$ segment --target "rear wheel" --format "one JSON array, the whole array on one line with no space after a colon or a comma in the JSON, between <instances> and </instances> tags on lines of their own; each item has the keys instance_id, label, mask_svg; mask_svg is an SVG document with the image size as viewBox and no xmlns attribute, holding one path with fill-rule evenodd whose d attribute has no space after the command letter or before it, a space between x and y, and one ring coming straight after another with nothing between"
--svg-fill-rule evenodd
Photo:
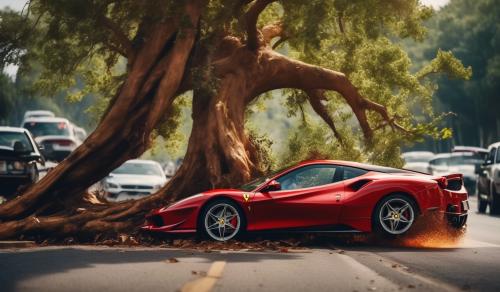
<instances>
[{"instance_id":1,"label":"rear wheel","mask_svg":"<svg viewBox=\"0 0 500 292\"><path fill-rule=\"evenodd\" d=\"M413 200L403 195L395 194L394 195L390 195L382 199L377 205L372 219L374 223L374 228L376 233L385 237L392 237L405 234L412 226L415 220L417 212L417 208Z\"/></svg>"},{"instance_id":2,"label":"rear wheel","mask_svg":"<svg viewBox=\"0 0 500 292\"><path fill-rule=\"evenodd\" d=\"M243 211L241 209L237 204L232 201L225 199L217 200L210 203L203 209L199 222L199 229L202 233L206 237L219 241L225 241L241 236L244 231L246 225Z\"/></svg>"},{"instance_id":3,"label":"rear wheel","mask_svg":"<svg viewBox=\"0 0 500 292\"><path fill-rule=\"evenodd\" d=\"M478 212L481 213L485 213L487 208L488 202L485 200L481 198L481 194L478 193Z\"/></svg>"}]
</instances>

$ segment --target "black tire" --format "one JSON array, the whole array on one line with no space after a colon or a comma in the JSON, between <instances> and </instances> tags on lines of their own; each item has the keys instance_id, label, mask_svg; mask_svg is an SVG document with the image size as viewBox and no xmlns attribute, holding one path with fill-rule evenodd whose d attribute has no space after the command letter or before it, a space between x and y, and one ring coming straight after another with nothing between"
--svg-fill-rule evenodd
<instances>
[{"instance_id":1,"label":"black tire","mask_svg":"<svg viewBox=\"0 0 500 292\"><path fill-rule=\"evenodd\" d=\"M198 234L204 239L209 239L219 241L226 241L232 239L238 239L242 238L245 233L246 229L246 221L245 214L241 207L236 203L229 199L222 198L220 199L216 199L206 204L200 212L198 219ZM206 220L212 220L207 218L208 212L213 210L219 206L222 206L227 204L229 211L238 213L237 219L239 223L236 230L235 234L227 235L222 235L222 239L220 236L214 235L214 231L210 232L207 228ZM231 224L231 222L228 223ZM216 230L219 231L219 229Z\"/></svg>"},{"instance_id":2,"label":"black tire","mask_svg":"<svg viewBox=\"0 0 500 292\"><path fill-rule=\"evenodd\" d=\"M383 198L377 204L372 215L372 222L373 230L376 236L380 238L387 239L403 236L411 230L411 228L415 223L417 217L419 213L418 208L414 200L406 195L398 194L393 194ZM388 229L387 223L382 223L382 217L386 217L386 213L381 214L381 212L387 211L387 207L385 207L387 202L395 202L406 203L409 207L408 212L412 212L412 217L409 226L405 226L402 230L395 232L390 232Z\"/></svg>"},{"instance_id":3,"label":"black tire","mask_svg":"<svg viewBox=\"0 0 500 292\"><path fill-rule=\"evenodd\" d=\"M478 212L481 213L485 213L487 208L488 202L485 200L481 199L481 194L478 193Z\"/></svg>"},{"instance_id":4,"label":"black tire","mask_svg":"<svg viewBox=\"0 0 500 292\"><path fill-rule=\"evenodd\" d=\"M499 215L500 213L500 196L496 191L496 189L493 185L491 188L491 193L490 210L490 214L493 215Z\"/></svg>"}]
</instances>

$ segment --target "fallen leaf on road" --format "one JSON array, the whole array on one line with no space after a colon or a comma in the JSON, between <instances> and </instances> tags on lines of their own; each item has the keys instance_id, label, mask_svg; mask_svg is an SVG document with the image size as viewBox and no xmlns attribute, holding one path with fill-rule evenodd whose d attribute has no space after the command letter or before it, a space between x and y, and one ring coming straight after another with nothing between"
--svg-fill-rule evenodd
<instances>
[{"instance_id":1,"label":"fallen leaf on road","mask_svg":"<svg viewBox=\"0 0 500 292\"><path fill-rule=\"evenodd\" d=\"M411 284L410 283L407 287L411 289L415 288L415 286Z\"/></svg>"},{"instance_id":2,"label":"fallen leaf on road","mask_svg":"<svg viewBox=\"0 0 500 292\"><path fill-rule=\"evenodd\" d=\"M340 250L339 249L338 254L343 254L346 252L344 250Z\"/></svg>"},{"instance_id":3,"label":"fallen leaf on road","mask_svg":"<svg viewBox=\"0 0 500 292\"><path fill-rule=\"evenodd\" d=\"M175 258L170 258L166 261L169 263L177 263L180 261Z\"/></svg>"}]
</instances>

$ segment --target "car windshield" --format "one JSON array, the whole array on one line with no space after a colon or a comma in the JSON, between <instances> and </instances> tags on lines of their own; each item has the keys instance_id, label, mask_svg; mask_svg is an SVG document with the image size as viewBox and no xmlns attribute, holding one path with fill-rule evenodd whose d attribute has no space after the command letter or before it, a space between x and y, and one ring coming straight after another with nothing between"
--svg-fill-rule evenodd
<instances>
[{"instance_id":1,"label":"car windshield","mask_svg":"<svg viewBox=\"0 0 500 292\"><path fill-rule=\"evenodd\" d=\"M424 163L429 162L432 157L426 156L411 156L407 157L404 157L405 162L408 163L420 163L418 162Z\"/></svg>"},{"instance_id":2,"label":"car windshield","mask_svg":"<svg viewBox=\"0 0 500 292\"><path fill-rule=\"evenodd\" d=\"M13 132L0 132L0 146L6 146L4 147L14 148L14 144L18 141L22 143L24 149L31 152L33 151L33 147L28 137L25 133Z\"/></svg>"},{"instance_id":3,"label":"car windshield","mask_svg":"<svg viewBox=\"0 0 500 292\"><path fill-rule=\"evenodd\" d=\"M32 133L32 135L36 137L43 136L57 135L58 136L69 136L70 133L68 124L65 122L26 122L23 127L27 129Z\"/></svg>"},{"instance_id":4,"label":"car windshield","mask_svg":"<svg viewBox=\"0 0 500 292\"><path fill-rule=\"evenodd\" d=\"M261 177L259 177L237 188L240 190L247 191L251 191L257 188L258 186L267 181L274 176L279 173L290 167L286 167L275 171L273 171Z\"/></svg>"},{"instance_id":5,"label":"car windshield","mask_svg":"<svg viewBox=\"0 0 500 292\"><path fill-rule=\"evenodd\" d=\"M113 171L112 170L112 174L121 174L142 175L147 175L162 176L162 174L160 169L157 165L148 163L127 162L122 165Z\"/></svg>"},{"instance_id":6,"label":"car windshield","mask_svg":"<svg viewBox=\"0 0 500 292\"><path fill-rule=\"evenodd\" d=\"M448 164L451 165L478 165L482 163L483 161L480 155L464 155L462 156L453 156L449 159Z\"/></svg>"}]
</instances>

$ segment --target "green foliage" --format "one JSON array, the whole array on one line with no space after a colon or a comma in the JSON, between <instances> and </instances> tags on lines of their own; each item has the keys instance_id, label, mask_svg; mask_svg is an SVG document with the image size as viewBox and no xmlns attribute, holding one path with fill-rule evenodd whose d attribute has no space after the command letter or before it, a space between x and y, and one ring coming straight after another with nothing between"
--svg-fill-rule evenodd
<instances>
[{"instance_id":1,"label":"green foliage","mask_svg":"<svg viewBox=\"0 0 500 292\"><path fill-rule=\"evenodd\" d=\"M405 127L409 132L392 132L377 113L368 112L369 121L373 128L378 128L372 143L366 144L350 109L341 96L332 92L328 92L326 105L338 128L343 129L344 146L334 139L326 124L316 119L311 119L314 115L307 106L307 98L303 92L296 90L283 90L286 100L284 104L288 111L288 116L298 116L301 126L289 136L289 146L282 156L285 159L296 161L313 156L368 161L385 165L401 166L399 155L400 147L421 141L425 137L436 139L450 139L451 131L447 128L441 129L440 125L448 115L436 114L433 109L433 95L437 88L436 79L431 79L430 73L438 73L454 79L466 79L470 77L471 68L466 68L450 52L438 51L436 57L427 64L422 64L420 72L414 73L412 62L404 48L400 44L404 38L420 41L426 38L426 29L422 23L433 15L432 9L421 5L416 1L387 1L383 0L355 1L338 0L334 1L296 1L282 1L280 6L269 7L262 24L280 20L284 23L287 40L284 50L290 55L301 60L345 73L358 89L363 96L387 107L390 116L394 116L399 124Z\"/></svg>"},{"instance_id":2,"label":"green foliage","mask_svg":"<svg viewBox=\"0 0 500 292\"><path fill-rule=\"evenodd\" d=\"M417 63L423 63L431 59L438 49L437 62L431 60L431 66L426 66L421 74L435 71L432 66L438 66L450 67L450 71L465 74L471 79L466 83L459 80L440 78L435 107L441 111L451 111L456 114L452 120L448 120L446 124L453 129L454 135L453 139L455 144L486 146L490 143L498 141L500 130L500 117L497 112L500 107L500 100L497 95L500 90L500 27L500 7L497 1L489 0L454 0L440 10L427 24L429 31L429 39L419 44L410 43L406 44ZM456 70L457 63L448 59L450 53L456 56L468 67L467 72ZM470 66L474 72L470 75Z\"/></svg>"},{"instance_id":3,"label":"green foliage","mask_svg":"<svg viewBox=\"0 0 500 292\"><path fill-rule=\"evenodd\" d=\"M435 59L415 70L407 53L400 43L402 39L424 40L427 35L423 22L432 16L432 9L420 5L419 0L288 0L274 3L268 6L259 19L259 26L271 23L283 23L286 41L279 49L293 58L345 73L365 97L387 107L388 111L408 132L392 132L377 113L368 113L370 125L377 130L373 142L366 145L351 110L342 97L330 91L325 104L343 137L343 144L336 141L323 122L318 120L308 106L304 93L296 90L283 90L285 110L272 112L282 119L286 111L290 121L285 127L297 129L289 137L289 147L283 147L285 161L298 160L312 156L369 161L396 166L400 164L398 152L401 145L421 140L426 135L435 138L449 138L451 131L440 129L439 122L445 117L434 112L432 98L437 87L429 73L440 73L455 78L470 78L470 68L464 68L445 47L443 51L432 50ZM154 24L180 12L183 1L153 0L149 1L51 0L31 0L29 16L19 17L9 13L0 24L0 32L19 27L18 33L7 33L6 42L0 42L0 49L6 52L1 64L18 61L20 55L24 64L22 74L35 76L33 90L44 96L52 96L66 90L64 94L69 100L78 101L91 94L99 98L89 112L100 115L126 74L126 60L117 52L127 51L110 31L109 21L138 47L145 41L144 34ZM215 0L207 2L200 26L199 42L211 52L221 32L245 38L244 22L240 21L245 10L231 0ZM177 149L171 141L182 141L176 130L191 122L184 120L183 113L188 104L183 104L181 99L156 132L160 144ZM216 92L218 79L205 77L214 75L209 67L201 67L190 72L196 87L211 95ZM276 151L277 143L269 143L269 137L259 129L249 131L250 139L261 146L261 159L272 162L269 147ZM259 114L268 95L260 98L248 112L250 118ZM500 74L494 64L500 63L499 57L488 68L492 85ZM37 33L24 33L34 28Z\"/></svg>"}]
</instances>

